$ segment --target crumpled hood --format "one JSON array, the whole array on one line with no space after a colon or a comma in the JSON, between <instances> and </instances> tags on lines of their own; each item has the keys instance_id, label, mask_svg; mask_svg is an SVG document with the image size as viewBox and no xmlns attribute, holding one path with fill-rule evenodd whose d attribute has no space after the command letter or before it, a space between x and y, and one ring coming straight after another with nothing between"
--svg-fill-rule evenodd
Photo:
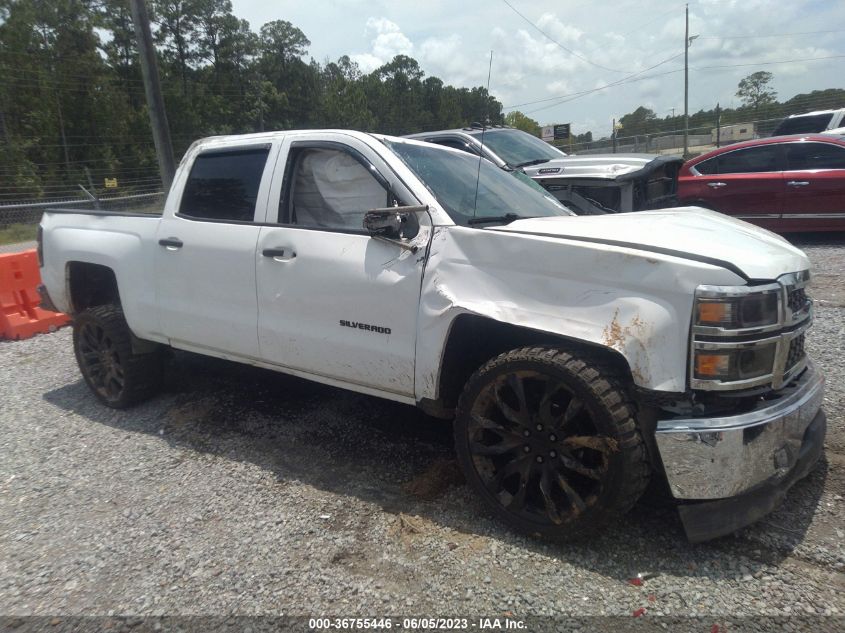
<instances>
[{"instance_id":1,"label":"crumpled hood","mask_svg":"<svg viewBox=\"0 0 845 633\"><path fill-rule=\"evenodd\" d=\"M762 280L773 280L786 273L807 270L810 266L809 260L803 252L774 233L728 216L698 207L681 207L672 209L591 216L575 216L540 218L519 220L502 227L491 227L486 230L507 231L587 241L650 251L702 261L717 260L712 262L735 272L740 271L747 279Z\"/></svg>"},{"instance_id":2,"label":"crumpled hood","mask_svg":"<svg viewBox=\"0 0 845 633\"><path fill-rule=\"evenodd\" d=\"M638 177L666 163L676 163L680 165L683 161L679 157L650 154L597 154L593 155L575 155L557 158L538 164L524 167L523 171L532 178L596 178L608 180L626 179L626 177Z\"/></svg>"}]
</instances>

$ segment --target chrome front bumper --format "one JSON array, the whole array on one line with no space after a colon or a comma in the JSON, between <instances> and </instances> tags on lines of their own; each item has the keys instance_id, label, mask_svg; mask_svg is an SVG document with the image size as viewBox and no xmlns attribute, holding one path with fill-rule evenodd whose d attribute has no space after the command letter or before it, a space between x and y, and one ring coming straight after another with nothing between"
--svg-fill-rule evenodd
<instances>
[{"instance_id":1,"label":"chrome front bumper","mask_svg":"<svg viewBox=\"0 0 845 633\"><path fill-rule=\"evenodd\" d=\"M701 500L723 499L745 494L764 485L786 480L797 464L804 444L807 428L819 413L823 397L824 378L809 361L807 368L796 381L764 400L753 410L742 414L724 417L671 419L658 422L656 433L657 444L670 489L675 498ZM813 434L813 442L824 441L817 438L818 434Z\"/></svg>"}]
</instances>

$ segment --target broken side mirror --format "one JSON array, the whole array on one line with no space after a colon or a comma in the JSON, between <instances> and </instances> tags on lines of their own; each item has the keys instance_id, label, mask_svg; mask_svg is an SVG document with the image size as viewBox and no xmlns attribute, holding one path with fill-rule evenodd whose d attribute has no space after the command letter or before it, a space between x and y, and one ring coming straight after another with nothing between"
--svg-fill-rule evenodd
<instances>
[{"instance_id":1,"label":"broken side mirror","mask_svg":"<svg viewBox=\"0 0 845 633\"><path fill-rule=\"evenodd\" d=\"M428 212L428 205L419 206L401 206L373 209L366 212L363 222L364 227L371 236L392 241L412 239L419 232L419 222L415 214Z\"/></svg>"}]
</instances>

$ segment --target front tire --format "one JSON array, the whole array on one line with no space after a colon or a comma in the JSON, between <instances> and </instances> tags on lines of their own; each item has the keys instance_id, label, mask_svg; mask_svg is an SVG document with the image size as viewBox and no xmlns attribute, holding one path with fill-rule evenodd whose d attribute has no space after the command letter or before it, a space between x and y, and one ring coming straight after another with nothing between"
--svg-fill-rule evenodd
<instances>
[{"instance_id":1,"label":"front tire","mask_svg":"<svg viewBox=\"0 0 845 633\"><path fill-rule=\"evenodd\" d=\"M139 354L133 353L131 333L120 306L109 304L92 307L75 316L73 326L73 342L76 359L84 380L94 394L103 404L116 409L127 408L153 396L160 389L163 373L163 358L160 350Z\"/></svg>"},{"instance_id":2,"label":"front tire","mask_svg":"<svg viewBox=\"0 0 845 633\"><path fill-rule=\"evenodd\" d=\"M470 378L460 399L454 428L457 457L467 480L493 512L510 525L526 533L554 539L569 539L593 530L631 509L649 484L650 472L645 446L637 426L634 405L613 368L594 355L548 347L514 349L489 361Z\"/></svg>"}]
</instances>

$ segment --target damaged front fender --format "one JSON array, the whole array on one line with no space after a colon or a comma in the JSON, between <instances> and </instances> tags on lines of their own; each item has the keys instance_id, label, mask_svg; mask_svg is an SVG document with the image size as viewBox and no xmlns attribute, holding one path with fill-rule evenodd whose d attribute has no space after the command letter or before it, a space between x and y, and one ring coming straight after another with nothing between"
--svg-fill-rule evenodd
<instances>
[{"instance_id":1,"label":"damaged front fender","mask_svg":"<svg viewBox=\"0 0 845 633\"><path fill-rule=\"evenodd\" d=\"M462 314L478 315L499 322L580 341L618 352L627 362L636 385L651 390L678 392L686 389L689 326L694 288L705 279L726 284L738 282L736 274L711 264L653 252L547 236L452 226L435 228L423 282L417 341L415 386L418 399L438 399L444 350L453 321Z\"/></svg>"}]
</instances>

